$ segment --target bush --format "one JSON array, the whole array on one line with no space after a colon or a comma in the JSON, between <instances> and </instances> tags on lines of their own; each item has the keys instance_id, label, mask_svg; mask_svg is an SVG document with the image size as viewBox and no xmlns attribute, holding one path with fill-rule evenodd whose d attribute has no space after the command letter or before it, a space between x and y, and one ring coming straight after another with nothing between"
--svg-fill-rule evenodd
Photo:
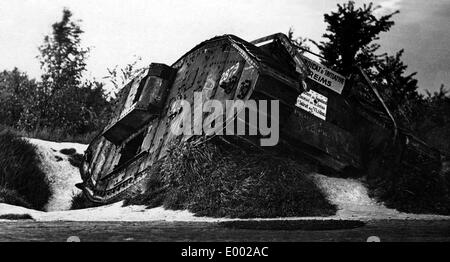
<instances>
[{"instance_id":1,"label":"bush","mask_svg":"<svg viewBox=\"0 0 450 262\"><path fill-rule=\"evenodd\" d=\"M31 206L23 197L19 195L16 191L0 187L0 203L6 203L11 205L20 206L28 208L31 208Z\"/></svg>"},{"instance_id":2,"label":"bush","mask_svg":"<svg viewBox=\"0 0 450 262\"><path fill-rule=\"evenodd\" d=\"M76 143L89 144L92 140L99 132L95 131L83 134L77 134L69 130L65 130L61 128L49 128L43 127L35 128L31 130L22 129L18 129L14 127L9 126L0 124L0 132L10 131L19 136L44 140L58 142L67 142Z\"/></svg>"},{"instance_id":3,"label":"bush","mask_svg":"<svg viewBox=\"0 0 450 262\"><path fill-rule=\"evenodd\" d=\"M425 133L424 137L427 143L432 146L440 150L445 154L450 155L450 123L448 123L442 126L437 126L429 128Z\"/></svg>"},{"instance_id":4,"label":"bush","mask_svg":"<svg viewBox=\"0 0 450 262\"><path fill-rule=\"evenodd\" d=\"M31 215L27 214L3 214L5 215L0 215L0 219L11 220L31 220L33 219Z\"/></svg>"},{"instance_id":5,"label":"bush","mask_svg":"<svg viewBox=\"0 0 450 262\"><path fill-rule=\"evenodd\" d=\"M15 196L19 199L24 199L22 206L26 202L32 208L42 210L47 203L51 193L46 176L40 168L40 161L37 155L35 147L31 144L23 139L8 131L2 131L0 135L0 187L14 193L8 193L4 195Z\"/></svg>"},{"instance_id":6,"label":"bush","mask_svg":"<svg viewBox=\"0 0 450 262\"><path fill-rule=\"evenodd\" d=\"M196 145L192 143L184 143L170 147L166 159L153 167L151 178L148 182L146 193L128 200L125 204L146 204L150 207L163 206L169 209L187 209L199 216L228 217L248 218L253 217L322 216L333 215L336 211L336 207L329 203L321 191L307 175L307 166L302 166L288 158L271 155L264 153L238 149L225 144L218 140Z\"/></svg>"},{"instance_id":7,"label":"bush","mask_svg":"<svg viewBox=\"0 0 450 262\"><path fill-rule=\"evenodd\" d=\"M90 143L95 136L99 132L92 132L84 134L76 134L70 130L66 130L61 128L54 128L50 129L50 128L41 127L30 130L24 130L26 129L19 130L15 130L16 134L26 137L40 139L49 141L60 142L64 142L81 143L86 144Z\"/></svg>"},{"instance_id":8,"label":"bush","mask_svg":"<svg viewBox=\"0 0 450 262\"><path fill-rule=\"evenodd\" d=\"M446 215L450 215L450 179L450 172L439 172L438 168L432 170L432 168L422 169L402 163L396 163L388 160L395 156L386 155L384 161L380 162L381 170L386 170L385 172L381 172L368 177L369 191L372 196L385 203L386 207L394 208L402 212L415 213L429 213Z\"/></svg>"}]
</instances>

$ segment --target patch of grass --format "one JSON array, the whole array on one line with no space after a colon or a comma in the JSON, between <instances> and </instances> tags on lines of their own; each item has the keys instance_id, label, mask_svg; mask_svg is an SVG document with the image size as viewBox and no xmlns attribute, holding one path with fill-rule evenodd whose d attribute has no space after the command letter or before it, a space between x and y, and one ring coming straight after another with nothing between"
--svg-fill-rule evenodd
<instances>
[{"instance_id":1,"label":"patch of grass","mask_svg":"<svg viewBox=\"0 0 450 262\"><path fill-rule=\"evenodd\" d=\"M19 198L25 201L21 204L28 203L33 209L42 210L48 201L51 193L45 173L40 168L40 161L37 155L35 146L9 131L0 132L0 187L15 192Z\"/></svg>"},{"instance_id":2,"label":"patch of grass","mask_svg":"<svg viewBox=\"0 0 450 262\"><path fill-rule=\"evenodd\" d=\"M407 165L403 163L394 163L389 160L395 157L387 154L384 160L379 163L380 169L385 171L368 176L369 191L371 196L385 203L386 206L404 212L422 214L435 214L450 215L450 173L448 170L442 172L438 166L435 168L419 168Z\"/></svg>"},{"instance_id":3,"label":"patch of grass","mask_svg":"<svg viewBox=\"0 0 450 262\"><path fill-rule=\"evenodd\" d=\"M16 191L0 187L0 203L6 203L11 205L20 206L28 208L31 208L31 206L23 197L19 195Z\"/></svg>"},{"instance_id":4,"label":"patch of grass","mask_svg":"<svg viewBox=\"0 0 450 262\"><path fill-rule=\"evenodd\" d=\"M81 193L74 195L72 198L71 204L71 208L69 209L74 210L83 209L95 207L100 206L100 205L94 203L88 200L83 193Z\"/></svg>"},{"instance_id":5,"label":"patch of grass","mask_svg":"<svg viewBox=\"0 0 450 262\"><path fill-rule=\"evenodd\" d=\"M124 206L133 205L145 205L149 208L159 207L164 203L166 196L167 192L167 188L164 184L161 171L161 161L156 163L152 166L150 171L151 173L147 181L145 186L146 190L144 193L139 194L135 194L129 197L124 200Z\"/></svg>"},{"instance_id":6,"label":"patch of grass","mask_svg":"<svg viewBox=\"0 0 450 262\"><path fill-rule=\"evenodd\" d=\"M5 215L0 215L0 219L11 220L33 220L33 217L31 215L27 214L3 214Z\"/></svg>"},{"instance_id":7,"label":"patch of grass","mask_svg":"<svg viewBox=\"0 0 450 262\"><path fill-rule=\"evenodd\" d=\"M52 129L44 127L36 128L32 130L19 129L12 127L1 125L0 128L0 132L3 130L8 130L18 135L19 136L44 140L58 142L69 142L87 144L91 142L93 138L97 135L98 132L92 132L84 134L73 134L72 130L67 130L59 128L52 128Z\"/></svg>"},{"instance_id":8,"label":"patch of grass","mask_svg":"<svg viewBox=\"0 0 450 262\"><path fill-rule=\"evenodd\" d=\"M326 216L335 214L337 208L328 202L324 195L311 179L307 176L308 166L303 166L287 158L248 150L244 151L228 145L218 140L199 144L189 143L184 143L170 147L166 159L152 168L152 176L148 182L146 193L129 200L125 204L145 204L150 207L163 206L169 209L187 209L200 216L250 218L251 217L281 217L304 216Z\"/></svg>"}]
</instances>

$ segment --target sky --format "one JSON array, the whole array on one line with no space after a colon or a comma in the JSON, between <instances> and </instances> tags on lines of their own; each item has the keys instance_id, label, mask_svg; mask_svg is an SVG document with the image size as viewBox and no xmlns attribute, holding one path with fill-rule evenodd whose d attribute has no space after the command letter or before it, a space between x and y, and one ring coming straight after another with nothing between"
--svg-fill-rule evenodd
<instances>
[{"instance_id":1,"label":"sky","mask_svg":"<svg viewBox=\"0 0 450 262\"><path fill-rule=\"evenodd\" d=\"M41 73L37 57L39 45L43 42L44 36L51 33L51 25L62 18L62 9L67 6L74 14L74 19L81 19L81 27L85 32L82 37L83 45L92 49L87 62L88 66L87 77L93 77L100 81L107 74L107 68L112 68L116 65L122 66L133 61L137 55L142 57L142 64L157 62L171 64L197 44L216 35L234 34L248 41L278 32L287 32L290 27L294 27L295 35L320 41L326 27L323 18L323 14L337 9L336 5L345 1L325 0L124 0L0 0L0 70L10 70L16 67L37 79ZM408 66L408 72L418 72L419 88L434 91L443 83L450 87L450 52L447 47L450 42L450 0L372 0L376 5L380 5L377 15L400 10L400 14L394 17L396 24L389 32L381 34L382 51L393 54L400 49L405 49L404 60ZM355 0L357 5L370 2L365 0Z\"/></svg>"}]
</instances>

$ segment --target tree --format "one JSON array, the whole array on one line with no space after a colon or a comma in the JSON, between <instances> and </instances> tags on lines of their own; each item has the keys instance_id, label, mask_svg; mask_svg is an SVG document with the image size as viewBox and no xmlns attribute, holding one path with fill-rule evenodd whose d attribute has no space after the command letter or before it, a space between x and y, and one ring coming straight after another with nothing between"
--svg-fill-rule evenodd
<instances>
[{"instance_id":1,"label":"tree","mask_svg":"<svg viewBox=\"0 0 450 262\"><path fill-rule=\"evenodd\" d=\"M71 11L64 8L62 20L53 24L52 29L52 34L44 38L44 42L39 48L42 73L42 82L36 87L33 95L23 112L20 122L21 126L28 129L37 129L44 127L51 129L61 129L71 134L81 134L99 129L104 124L103 117L111 108L102 84L94 80L83 79L83 74L86 70L86 60L90 49L82 47L81 42L82 31L78 22L73 20Z\"/></svg>"},{"instance_id":2,"label":"tree","mask_svg":"<svg viewBox=\"0 0 450 262\"><path fill-rule=\"evenodd\" d=\"M86 68L86 58L90 49L81 47L81 36L83 32L77 22L71 20L72 14L70 10L64 8L62 20L52 25L53 30L52 35L44 37L44 44L39 47L40 54L41 69L43 70L42 78L43 84L49 94L55 94L60 90L80 86L82 75Z\"/></svg>"},{"instance_id":3,"label":"tree","mask_svg":"<svg viewBox=\"0 0 450 262\"><path fill-rule=\"evenodd\" d=\"M382 95L387 106L394 111L397 119L407 126L412 127L414 119L417 119L417 110L422 102L422 96L417 92L418 86L418 82L414 77L416 73L407 74L406 71L407 67L401 59L403 52L403 49L393 55L383 55L381 59L376 63L374 64L376 71L373 78L379 91Z\"/></svg>"},{"instance_id":4,"label":"tree","mask_svg":"<svg viewBox=\"0 0 450 262\"><path fill-rule=\"evenodd\" d=\"M353 0L347 3L342 5L338 4L338 10L324 15L325 22L328 24L327 31L323 36L327 40L319 43L315 43L321 53L326 58L321 62L344 75L350 74L354 65L358 64L365 69L370 69L377 60L375 53L381 45L372 42L379 39L380 32L387 32L394 24L392 18L398 11L377 18L374 13L378 7L374 7L372 3L363 5L363 7L356 8Z\"/></svg>"},{"instance_id":5,"label":"tree","mask_svg":"<svg viewBox=\"0 0 450 262\"><path fill-rule=\"evenodd\" d=\"M16 126L25 107L28 101L29 94L33 92L37 88L37 84L34 79L30 79L25 73L20 71L16 67L11 71L6 71L0 72L0 124L11 126Z\"/></svg>"},{"instance_id":6,"label":"tree","mask_svg":"<svg viewBox=\"0 0 450 262\"><path fill-rule=\"evenodd\" d=\"M374 7L372 3L357 8L352 0L347 3L342 5L338 4L338 11L323 15L327 25L327 32L322 36L328 40L320 42L320 44L315 43L324 58L321 62L348 77L355 70L355 66L361 67L367 74L379 91L389 109L393 112L394 116L402 126L411 128L414 124L412 120L417 114L417 109L423 101L417 90L417 80L414 78L416 73L406 74L407 67L402 60L403 50L401 50L394 55L382 54L376 54L380 47L375 41L379 39L379 33L386 32L395 24L392 18L398 11L379 17L375 16L375 11L380 7Z\"/></svg>"},{"instance_id":7,"label":"tree","mask_svg":"<svg viewBox=\"0 0 450 262\"><path fill-rule=\"evenodd\" d=\"M40 119L46 123L70 129L76 127L79 122L79 111L82 107L80 104L80 88L82 84L82 75L85 70L87 57L89 49L81 47L81 36L83 32L77 22L72 20L72 12L64 8L62 20L52 25L53 31L51 35L44 38L44 43L39 47L41 67L43 71L42 78L42 99L40 107Z\"/></svg>"},{"instance_id":8,"label":"tree","mask_svg":"<svg viewBox=\"0 0 450 262\"><path fill-rule=\"evenodd\" d=\"M110 101L107 93L104 88L104 84L96 81L86 81L83 85L79 90L78 94L82 94L79 98L79 117L80 121L77 126L77 133L83 133L96 132L106 125L110 117L113 112L113 101Z\"/></svg>"}]
</instances>

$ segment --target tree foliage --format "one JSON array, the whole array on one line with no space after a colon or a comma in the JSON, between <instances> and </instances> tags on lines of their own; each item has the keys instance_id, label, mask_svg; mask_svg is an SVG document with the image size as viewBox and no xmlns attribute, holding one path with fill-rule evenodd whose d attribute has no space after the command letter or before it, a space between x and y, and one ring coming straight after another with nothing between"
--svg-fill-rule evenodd
<instances>
[{"instance_id":1,"label":"tree foliage","mask_svg":"<svg viewBox=\"0 0 450 262\"><path fill-rule=\"evenodd\" d=\"M433 93L427 92L427 94L418 108L417 106L414 124L414 129L420 137L433 146L441 150L448 158L450 161L450 93L443 84L442 84L439 90Z\"/></svg>"},{"instance_id":2,"label":"tree foliage","mask_svg":"<svg viewBox=\"0 0 450 262\"><path fill-rule=\"evenodd\" d=\"M115 98L118 94L122 88L124 86L136 76L146 68L140 65L142 58L139 56L135 56L132 62L126 64L125 66L121 67L117 65L113 68L108 68L108 75L103 78L107 80L112 84L112 90L110 90L109 95L111 98Z\"/></svg>"},{"instance_id":3,"label":"tree foliage","mask_svg":"<svg viewBox=\"0 0 450 262\"><path fill-rule=\"evenodd\" d=\"M21 115L28 101L29 94L34 92L37 88L37 82L33 79L29 79L25 73L20 71L16 68L11 71L6 71L0 72L0 124L11 126L17 126Z\"/></svg>"},{"instance_id":4,"label":"tree foliage","mask_svg":"<svg viewBox=\"0 0 450 262\"><path fill-rule=\"evenodd\" d=\"M90 49L81 47L81 36L83 32L77 22L72 20L72 14L70 10L64 8L62 20L52 25L53 30L52 34L44 38L44 43L39 47L41 68L43 70L42 79L44 85L49 94L54 94L61 90L67 89L80 86L83 72L86 70L86 58Z\"/></svg>"},{"instance_id":5,"label":"tree foliage","mask_svg":"<svg viewBox=\"0 0 450 262\"><path fill-rule=\"evenodd\" d=\"M86 60L90 49L81 46L81 37L83 33L78 21L73 21L71 11L64 9L61 21L54 23L52 27L52 33L44 38L44 42L39 48L42 73L42 81L28 95L27 105L22 112L19 124L22 128L31 129L45 127L57 127L75 133L81 134L98 130L105 122L105 118L110 115L111 108L104 90L103 84L96 81L84 79L83 74L86 70Z\"/></svg>"},{"instance_id":6,"label":"tree foliage","mask_svg":"<svg viewBox=\"0 0 450 262\"><path fill-rule=\"evenodd\" d=\"M413 120L417 118L418 109L423 102L422 97L418 92L418 82L415 78L416 73L407 74L407 66L402 60L402 55L404 51L401 50L394 55L383 55L381 59L375 65L376 71L372 78L381 94L388 107L393 111L397 119L407 127L412 128L413 126Z\"/></svg>"},{"instance_id":7,"label":"tree foliage","mask_svg":"<svg viewBox=\"0 0 450 262\"><path fill-rule=\"evenodd\" d=\"M448 104L449 99L443 89L438 93L425 97L418 92L418 82L415 78L416 73L407 73L407 65L402 61L403 49L393 54L379 54L380 45L376 41L381 33L386 32L394 25L393 17L398 11L390 14L377 17L375 12L378 7L374 7L372 3L357 8L352 0L347 3L338 6L338 10L324 15L324 19L327 24L327 31L324 35L325 41L316 44L324 58L322 63L348 77L356 73L356 66L360 67L369 77L371 82L378 90L387 106L393 114L398 125L413 132L431 145L444 151L449 150L442 146L450 144L450 126L448 119L450 112ZM446 175L440 174L438 169L422 169L412 168L403 162L397 162L398 154L395 150L377 150L375 146L368 144L366 154L375 164L367 163L367 179L372 193L390 206L403 211L414 212L436 212L446 214L450 212L448 205L450 200L448 194L450 178ZM354 84L352 92L367 98L368 90Z\"/></svg>"},{"instance_id":8,"label":"tree foliage","mask_svg":"<svg viewBox=\"0 0 450 262\"><path fill-rule=\"evenodd\" d=\"M316 44L324 58L322 63L347 76L354 72L354 65L359 66L367 73L388 107L393 113L400 125L411 130L418 136L427 141L437 140L431 143L441 148L441 144L449 144L448 139L443 139L450 130L450 113L449 98L446 90L442 86L440 91L425 97L418 92L418 82L415 77L417 73L408 73L407 65L402 61L403 49L392 55L384 53L379 54L380 45L376 41L381 33L388 32L394 24L393 17L398 11L378 17L375 11L379 8L371 3L358 8L352 0L345 4L337 4L337 10L323 16L327 26L327 31L323 36L326 40Z\"/></svg>"},{"instance_id":9,"label":"tree foliage","mask_svg":"<svg viewBox=\"0 0 450 262\"><path fill-rule=\"evenodd\" d=\"M355 71L355 66L362 68L369 76L375 86L376 86L388 107L394 114L395 118L404 126L410 128L415 124L411 122L417 114L417 108L422 102L422 96L417 92L418 86L415 77L416 73L407 74L407 65L402 61L403 49L392 55L378 53L380 46L376 41L381 33L389 31L394 24L393 17L398 11L378 17L374 14L379 7L372 4L365 4L361 7L356 7L352 0L345 4L337 4L338 10L324 15L324 19L327 24L327 31L323 36L326 40L316 44L324 58L322 63L347 76Z\"/></svg>"},{"instance_id":10,"label":"tree foliage","mask_svg":"<svg viewBox=\"0 0 450 262\"><path fill-rule=\"evenodd\" d=\"M302 49L299 50L300 53L304 53L306 49L307 50L310 51L310 46L306 43L311 40L310 39L301 37L296 37L295 34L294 28L290 27L287 34L288 39Z\"/></svg>"},{"instance_id":11,"label":"tree foliage","mask_svg":"<svg viewBox=\"0 0 450 262\"><path fill-rule=\"evenodd\" d=\"M344 75L351 73L354 65L358 64L364 68L371 68L377 61L377 57L374 53L379 49L380 45L373 42L379 39L379 33L386 32L394 25L392 18L399 11L377 18L374 14L378 7L374 7L372 3L365 4L361 7L356 7L352 0L345 4L337 4L338 10L324 15L324 19L327 25L327 31L323 36L326 40L316 44L322 54L326 58L321 62Z\"/></svg>"}]
</instances>

